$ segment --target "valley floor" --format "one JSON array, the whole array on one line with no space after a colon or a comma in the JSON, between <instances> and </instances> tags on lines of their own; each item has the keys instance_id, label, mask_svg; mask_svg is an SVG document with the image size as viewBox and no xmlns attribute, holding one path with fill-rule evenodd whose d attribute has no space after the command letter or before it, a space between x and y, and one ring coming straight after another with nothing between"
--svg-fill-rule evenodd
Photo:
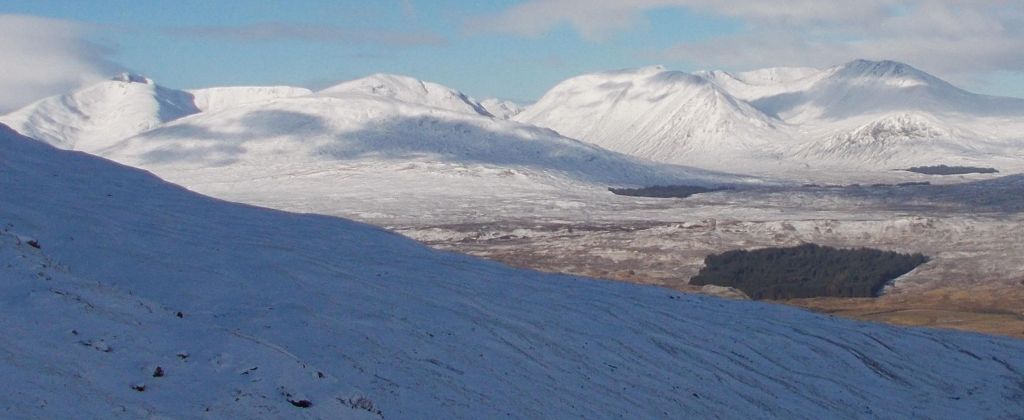
<instances>
[{"instance_id":1,"label":"valley floor","mask_svg":"<svg viewBox=\"0 0 1024 420\"><path fill-rule=\"evenodd\" d=\"M231 179L213 169L173 174L171 180L207 195L284 210L341 216L383 226L437 248L493 259L519 267L659 285L690 292L700 291L687 282L698 271L707 255L734 249L795 245L808 242L839 247L869 247L902 252L922 252L933 260L897 280L877 299L816 299L785 302L802 307L853 318L905 325L932 326L1024 337L1024 177L1018 175L933 177L893 172L847 177L859 186L836 187L828 180L817 180L822 186L763 186L695 195L685 199L672 199L617 196L600 187L572 184L539 191L533 183L520 186L514 173L493 188L482 188L475 169L460 171L406 171L380 168L345 171L340 183L337 170L268 178L235 174L237 181L210 183L205 179ZM895 186L900 183L925 181L932 185ZM386 181L373 178L372 174L390 173Z\"/></svg>"},{"instance_id":2,"label":"valley floor","mask_svg":"<svg viewBox=\"0 0 1024 420\"><path fill-rule=\"evenodd\" d=\"M744 218L731 213L741 206L718 204L706 201L667 200L664 217L653 221L611 220L588 223L529 221L396 227L404 234L443 249L453 250L543 271L562 272L664 286L683 291L700 292L700 288L688 285L688 279L699 271L706 255L734 249L793 245L810 242L840 247L868 247L906 252L922 252L934 258L929 263L898 279L878 298L859 299L827 298L789 300L784 303L851 318L905 325L951 328L1024 338L1024 234L1020 230L1024 215L1006 213L972 215L948 209L908 211L875 209L858 212L843 212L823 206L797 209L796 204L780 213L777 202L758 208L748 208ZM730 193L721 193L719 199L745 201L752 197L729 197Z\"/></svg>"}]
</instances>

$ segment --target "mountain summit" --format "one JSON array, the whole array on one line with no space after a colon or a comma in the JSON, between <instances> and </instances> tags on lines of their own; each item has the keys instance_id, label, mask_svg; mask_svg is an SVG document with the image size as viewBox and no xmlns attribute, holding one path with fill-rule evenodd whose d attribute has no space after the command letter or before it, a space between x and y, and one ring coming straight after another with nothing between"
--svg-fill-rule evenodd
<instances>
[{"instance_id":1,"label":"mountain summit","mask_svg":"<svg viewBox=\"0 0 1024 420\"><path fill-rule=\"evenodd\" d=\"M192 93L162 87L144 76L123 73L114 78L81 88L67 94L45 98L12 113L0 117L0 121L23 134L63 148L95 152L108 146L120 139L157 127L169 121L200 112L194 103Z\"/></svg>"},{"instance_id":2,"label":"mountain summit","mask_svg":"<svg viewBox=\"0 0 1024 420\"><path fill-rule=\"evenodd\" d=\"M440 84L419 80L411 77L399 75L378 73L359 79L344 82L322 90L316 93L322 96L338 96L356 93L384 97L419 105L443 109L458 112L492 116L487 110L476 101L463 93Z\"/></svg>"},{"instance_id":3,"label":"mountain summit","mask_svg":"<svg viewBox=\"0 0 1024 420\"><path fill-rule=\"evenodd\" d=\"M638 69L588 74L569 79L555 86L536 103L514 118L518 121L551 128L566 136L581 139L612 150L656 160L676 163L689 154L713 151L743 151L763 142L778 122L745 102L734 97L715 84L701 77L656 66Z\"/></svg>"}]
</instances>

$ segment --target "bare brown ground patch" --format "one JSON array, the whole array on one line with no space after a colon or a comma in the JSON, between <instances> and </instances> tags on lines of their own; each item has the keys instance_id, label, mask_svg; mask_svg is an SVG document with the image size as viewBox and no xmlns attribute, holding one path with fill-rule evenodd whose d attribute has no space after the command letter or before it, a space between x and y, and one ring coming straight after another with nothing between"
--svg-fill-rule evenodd
<instances>
[{"instance_id":1,"label":"bare brown ground patch","mask_svg":"<svg viewBox=\"0 0 1024 420\"><path fill-rule=\"evenodd\" d=\"M629 225L464 225L402 230L407 234L438 248L456 251L499 261L517 267L662 286L686 292L699 292L699 288L688 284L689 278L699 270L706 255L732 249L787 245L810 242L841 247L874 247L889 250L923 252L933 257L932 261L900 279L880 297L855 299L833 298L802 299L779 302L842 317L907 326L946 328L1024 338L1024 235L1013 233L1021 226L1014 221L989 222L966 219L947 223L939 219L912 217L898 220L868 221L852 223L827 220L776 222L703 221L688 223L636 223Z\"/></svg>"}]
</instances>

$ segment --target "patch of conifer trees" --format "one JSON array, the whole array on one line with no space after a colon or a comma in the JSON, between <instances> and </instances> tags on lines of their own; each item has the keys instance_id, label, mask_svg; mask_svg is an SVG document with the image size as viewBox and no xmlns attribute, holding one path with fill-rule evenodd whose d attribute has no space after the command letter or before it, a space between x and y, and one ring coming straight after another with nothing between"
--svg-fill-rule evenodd
<instances>
[{"instance_id":1,"label":"patch of conifer trees","mask_svg":"<svg viewBox=\"0 0 1024 420\"><path fill-rule=\"evenodd\" d=\"M921 254L908 254L864 248L856 249L840 249L812 244L807 244L794 247L731 251L706 257L704 268L689 281L694 285L715 285L733 287L744 292L753 299L782 299L820 297L876 297L886 283L928 261L927 257Z\"/></svg>"}]
</instances>

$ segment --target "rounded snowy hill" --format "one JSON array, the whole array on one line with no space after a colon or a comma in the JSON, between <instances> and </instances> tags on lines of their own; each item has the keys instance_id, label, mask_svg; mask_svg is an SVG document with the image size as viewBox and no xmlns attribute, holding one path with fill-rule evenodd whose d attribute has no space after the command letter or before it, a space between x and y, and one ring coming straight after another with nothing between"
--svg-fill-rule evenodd
<instances>
[{"instance_id":1,"label":"rounded snowy hill","mask_svg":"<svg viewBox=\"0 0 1024 420\"><path fill-rule=\"evenodd\" d=\"M193 96L196 107L204 112L218 111L226 108L253 103L268 101L281 98L311 95L312 91L306 88L287 86L232 86L228 87L218 87L188 90Z\"/></svg>"},{"instance_id":2,"label":"rounded snowy hill","mask_svg":"<svg viewBox=\"0 0 1024 420\"><path fill-rule=\"evenodd\" d=\"M149 79L138 75L123 74L117 77L82 88L66 94L43 99L14 112L0 117L0 121L23 134L62 148L94 152L122 139L159 126L166 122L200 112L193 101L193 94L159 86Z\"/></svg>"},{"instance_id":3,"label":"rounded snowy hill","mask_svg":"<svg viewBox=\"0 0 1024 420\"><path fill-rule=\"evenodd\" d=\"M797 85L785 92L753 99L753 104L767 113L797 124L815 120L837 120L866 115L913 110L930 113L981 116L1024 115L1024 100L994 97L970 93L909 65L892 61L857 60L830 68L811 76L813 83Z\"/></svg>"},{"instance_id":4,"label":"rounded snowy hill","mask_svg":"<svg viewBox=\"0 0 1024 420\"><path fill-rule=\"evenodd\" d=\"M718 154L742 154L757 153L759 148L769 142L778 122L746 103L733 97L706 79L682 72L667 71L660 66L641 69L589 74L567 80L554 87L537 102L514 119L518 121L550 128L566 136L587 141L608 149L658 161L676 163L693 163L697 157L710 152Z\"/></svg>"},{"instance_id":5,"label":"rounded snowy hill","mask_svg":"<svg viewBox=\"0 0 1024 420\"><path fill-rule=\"evenodd\" d=\"M410 103L457 112L491 116L485 108L474 100L461 92L436 83L423 81L407 76L377 73L363 78L341 83L317 92L321 96L326 96L347 98L355 94L360 94L376 96L392 99L403 102Z\"/></svg>"}]
</instances>

